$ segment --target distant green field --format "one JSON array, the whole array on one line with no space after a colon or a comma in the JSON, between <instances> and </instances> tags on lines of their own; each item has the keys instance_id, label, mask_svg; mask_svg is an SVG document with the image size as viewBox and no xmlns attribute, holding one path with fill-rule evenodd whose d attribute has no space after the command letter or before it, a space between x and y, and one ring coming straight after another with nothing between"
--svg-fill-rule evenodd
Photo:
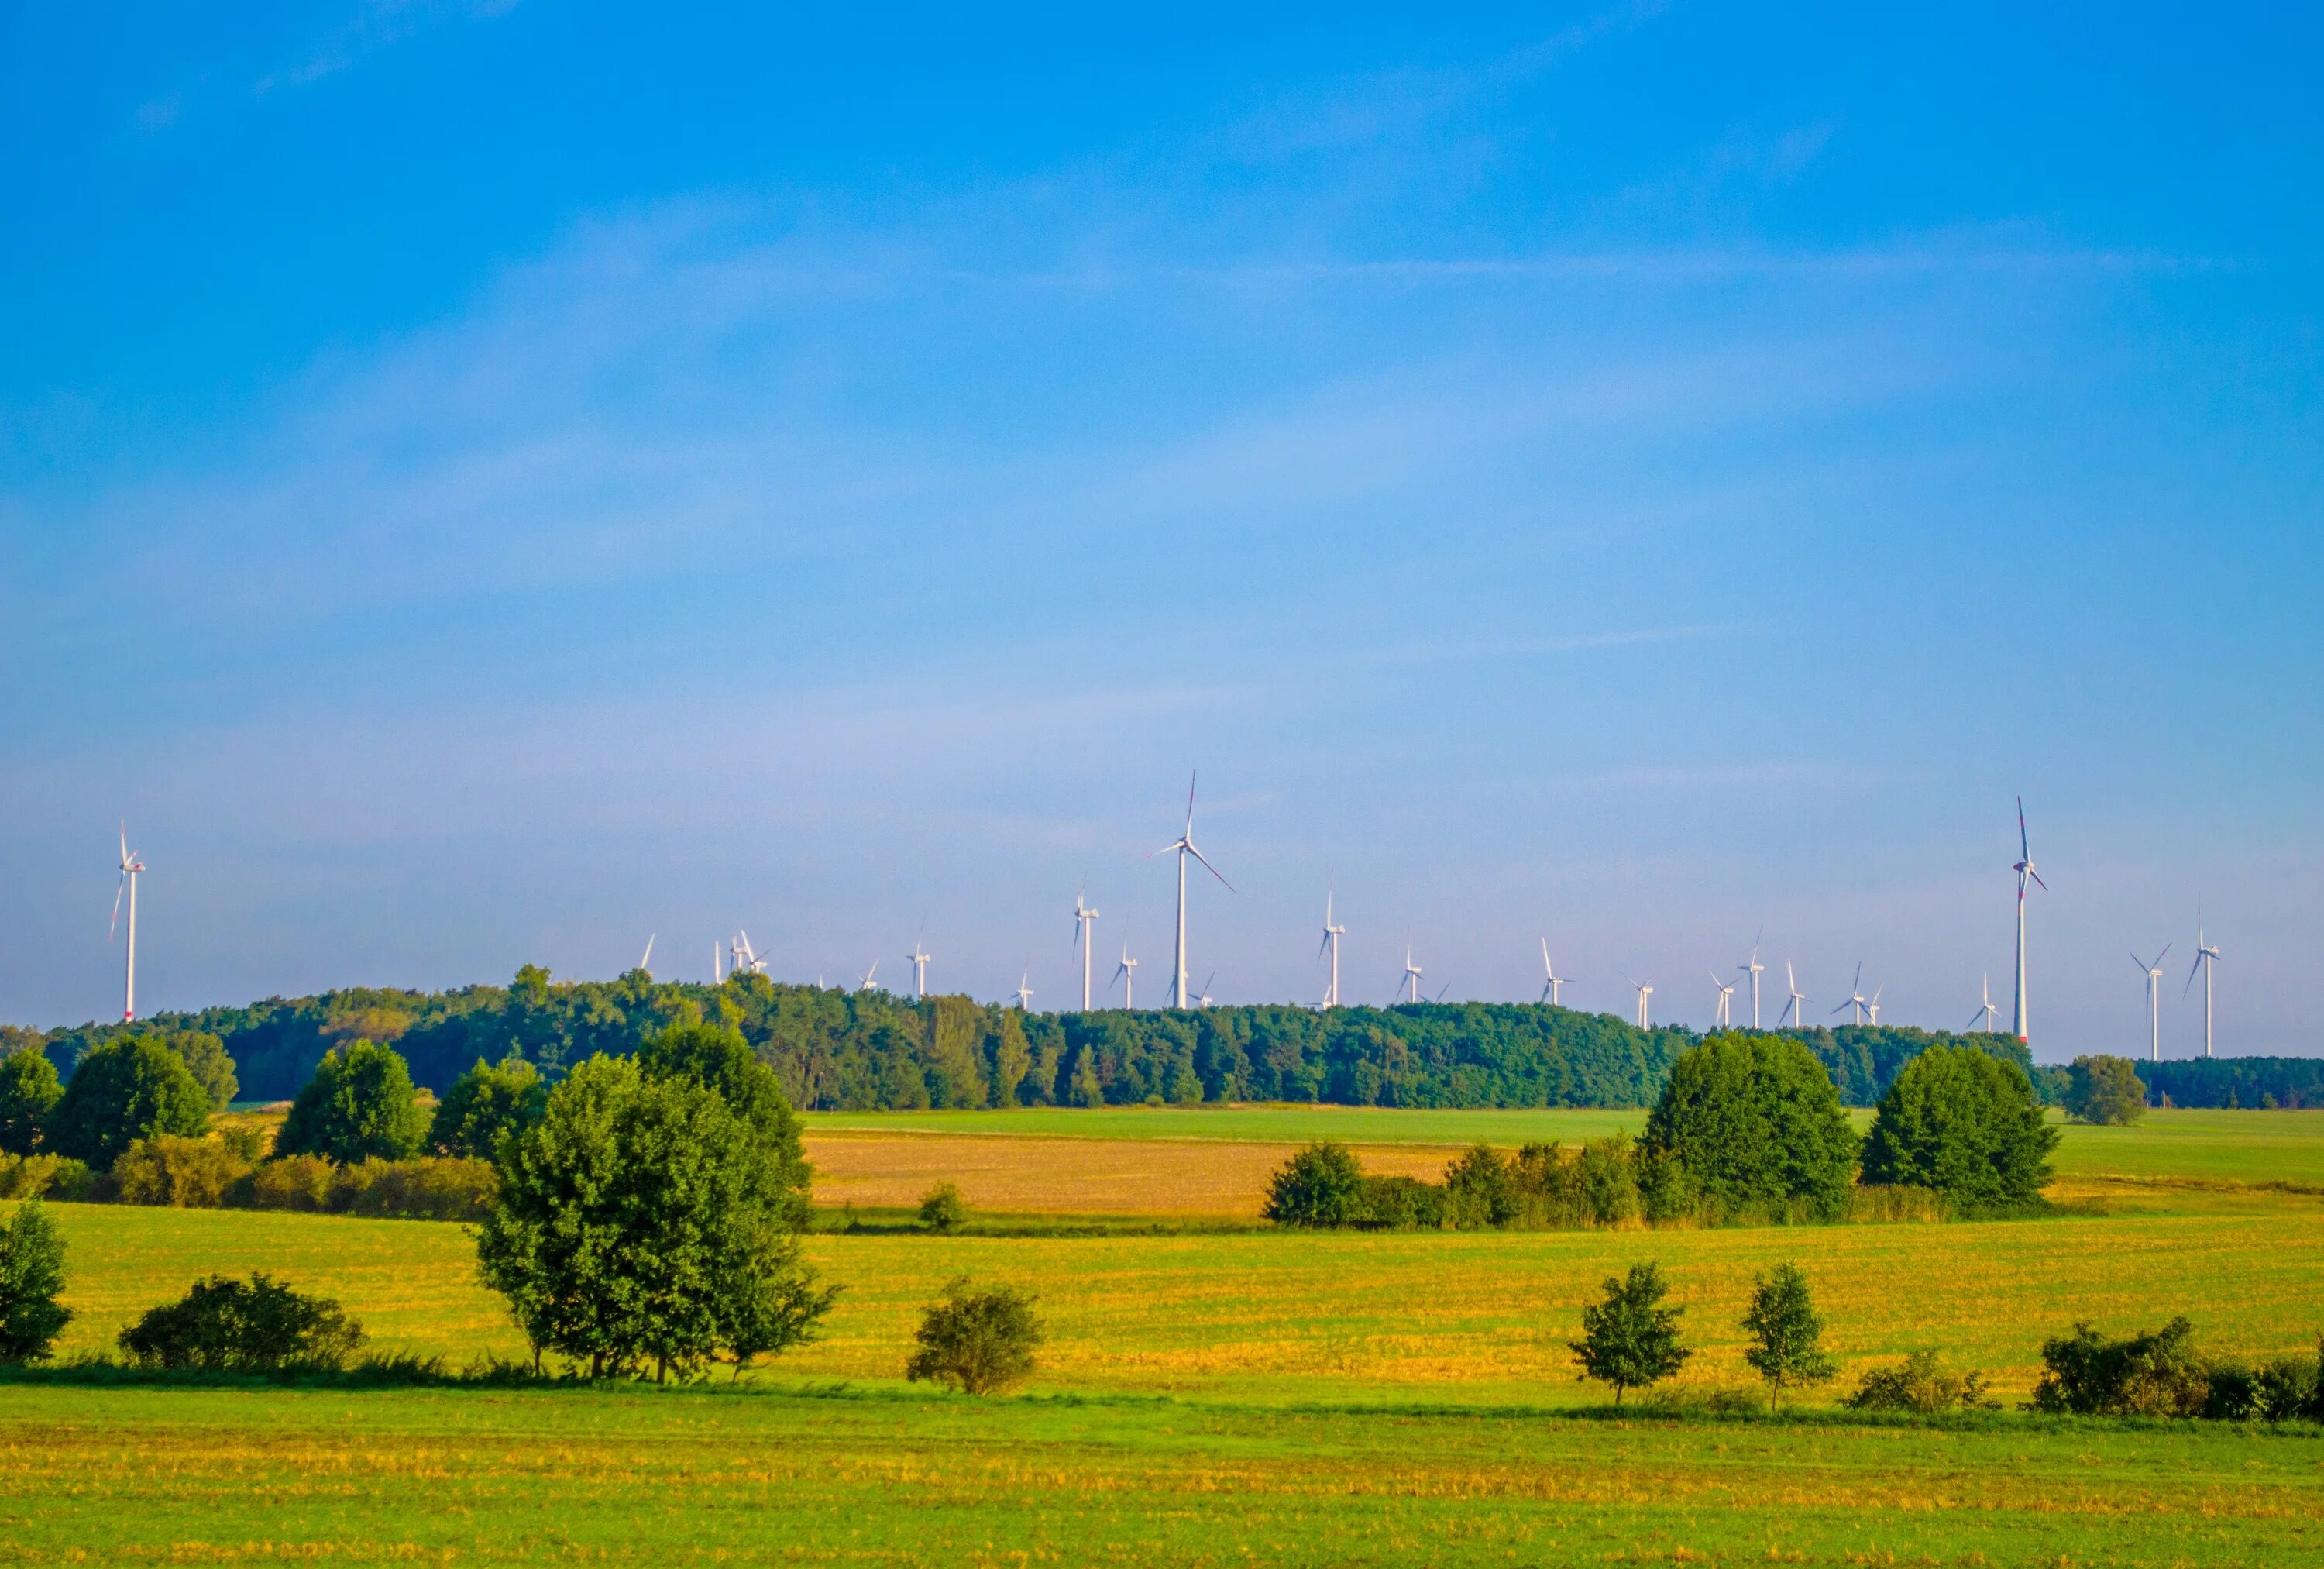
<instances>
[{"instance_id":1,"label":"distant green field","mask_svg":"<svg viewBox=\"0 0 2324 1569\"><path fill-rule=\"evenodd\" d=\"M994 1112L831 1112L807 1114L809 1130L1063 1137L1103 1140L1204 1140L1291 1143L1327 1138L1351 1144L1463 1145L1481 1141L1509 1148L1531 1141L1578 1141L1644 1128L1645 1112L1556 1109L1436 1111L1297 1105L1213 1107L1028 1108ZM2324 1111L2154 1111L2133 1127L2116 1129L2066 1124L2057 1163L2061 1174L2324 1185ZM1858 1112L1857 1123L1868 1127L1871 1112Z\"/></svg>"},{"instance_id":2,"label":"distant green field","mask_svg":"<svg viewBox=\"0 0 2324 1569\"><path fill-rule=\"evenodd\" d=\"M1745 1561L1824 1564L2309 1565L2324 1555L2324 1436L2178 1425L2111 1426L2004 1420L1953 1427L1574 1420L1504 1410L1273 1408L1148 1401L970 1400L916 1394L171 1391L0 1389L0 1564L232 1562L982 1564L1029 1563L1471 1564Z\"/></svg>"}]
</instances>

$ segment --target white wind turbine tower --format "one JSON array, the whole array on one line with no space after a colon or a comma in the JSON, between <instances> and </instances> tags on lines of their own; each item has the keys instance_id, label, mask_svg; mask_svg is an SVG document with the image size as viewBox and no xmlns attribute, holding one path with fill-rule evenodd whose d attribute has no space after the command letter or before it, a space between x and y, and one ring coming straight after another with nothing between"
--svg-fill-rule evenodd
<instances>
[{"instance_id":1,"label":"white wind turbine tower","mask_svg":"<svg viewBox=\"0 0 2324 1569\"><path fill-rule=\"evenodd\" d=\"M1330 977L1323 1006L1327 1009L1340 1006L1340 939L1346 932L1344 925L1333 923L1333 897L1327 891L1327 911L1317 957L1322 958L1327 951L1330 958Z\"/></svg>"},{"instance_id":2,"label":"white wind turbine tower","mask_svg":"<svg viewBox=\"0 0 2324 1569\"><path fill-rule=\"evenodd\" d=\"M1722 982L1716 971L1709 972L1718 993L1715 1001L1715 1027L1722 1029L1730 1027L1732 996L1736 988L1734 983Z\"/></svg>"},{"instance_id":3,"label":"white wind turbine tower","mask_svg":"<svg viewBox=\"0 0 2324 1569\"><path fill-rule=\"evenodd\" d=\"M1402 982L1399 988L1408 985L1410 993L1408 1001L1416 1004L1420 1000L1419 983L1424 972L1414 963L1411 946L1408 939L1406 956Z\"/></svg>"},{"instance_id":4,"label":"white wind turbine tower","mask_svg":"<svg viewBox=\"0 0 2324 1569\"><path fill-rule=\"evenodd\" d=\"M1846 1010L1855 1010L1850 1022L1861 1026L1865 1021L1865 1011L1868 1002L1860 992L1861 964L1859 961L1853 982L1849 997L1831 1011L1834 1016Z\"/></svg>"},{"instance_id":5,"label":"white wind turbine tower","mask_svg":"<svg viewBox=\"0 0 2324 1569\"><path fill-rule=\"evenodd\" d=\"M1177 894L1176 942L1172 1008L1184 1009L1187 1004L1186 896L1186 859L1190 854L1232 892L1232 886L1202 854L1191 839L1191 826L1194 806L1195 776L1190 772L1190 785L1185 828L1177 840L1149 855L1147 859L1175 852L1177 858Z\"/></svg>"},{"instance_id":6,"label":"white wind turbine tower","mask_svg":"<svg viewBox=\"0 0 2324 1569\"><path fill-rule=\"evenodd\" d=\"M1784 1016L1794 1020L1794 1028L1805 1029L1804 1014L1801 1005L1812 999L1798 992L1793 961L1787 960L1786 966L1788 1001L1784 1014L1779 1017L1779 1029Z\"/></svg>"},{"instance_id":7,"label":"white wind turbine tower","mask_svg":"<svg viewBox=\"0 0 2324 1569\"><path fill-rule=\"evenodd\" d=\"M914 951L907 957L915 968L915 1001L926 1000L926 969L933 955L924 951L924 928L921 936L916 937Z\"/></svg>"},{"instance_id":8,"label":"white wind turbine tower","mask_svg":"<svg viewBox=\"0 0 2324 1569\"><path fill-rule=\"evenodd\" d=\"M1134 1011L1134 972L1139 961L1130 956L1125 932L1123 947L1119 965L1113 978L1124 983L1124 1011Z\"/></svg>"},{"instance_id":9,"label":"white wind turbine tower","mask_svg":"<svg viewBox=\"0 0 2324 1569\"><path fill-rule=\"evenodd\" d=\"M124 1022L130 1022L135 1020L136 911L137 877L147 868L127 847L124 820L121 832L120 876L116 888L116 900L107 939L119 928L124 892L127 907Z\"/></svg>"},{"instance_id":10,"label":"white wind turbine tower","mask_svg":"<svg viewBox=\"0 0 2324 1569\"><path fill-rule=\"evenodd\" d=\"M724 978L723 965L724 953L724 945L714 938L714 985L723 983Z\"/></svg>"},{"instance_id":11,"label":"white wind turbine tower","mask_svg":"<svg viewBox=\"0 0 2324 1569\"><path fill-rule=\"evenodd\" d=\"M2021 1043L2028 1039L2026 914L2027 881L2048 890L2032 863L2021 796L2016 801L2021 830L2021 861L2013 866L2017 874L2016 906L2016 955L2013 1029Z\"/></svg>"},{"instance_id":12,"label":"white wind turbine tower","mask_svg":"<svg viewBox=\"0 0 2324 1569\"><path fill-rule=\"evenodd\" d=\"M1757 956L1764 931L1764 927L1759 937L1756 937L1750 957L1746 965L1738 968L1748 974L1750 987L1751 1016L1751 1028L1755 1032L1761 1029L1760 976L1766 967L1759 963Z\"/></svg>"},{"instance_id":13,"label":"white wind turbine tower","mask_svg":"<svg viewBox=\"0 0 2324 1569\"><path fill-rule=\"evenodd\" d=\"M2159 1061L2159 984L2163 973L2163 961L2170 950L2170 944L2150 963L2139 959L2134 951L2130 955L2145 978L2145 1003L2150 1023L2150 1061Z\"/></svg>"},{"instance_id":14,"label":"white wind turbine tower","mask_svg":"<svg viewBox=\"0 0 2324 1569\"><path fill-rule=\"evenodd\" d=\"M2199 930L2196 955L2186 986L2182 988L2182 1000L2190 988L2197 970L2201 970L2206 986L2206 998L2204 1020L2204 1055L2208 1059L2213 1056L2213 987L2212 968L2220 959L2219 949L2205 941L2201 920L2200 901L2199 897Z\"/></svg>"},{"instance_id":15,"label":"white wind turbine tower","mask_svg":"<svg viewBox=\"0 0 2324 1569\"><path fill-rule=\"evenodd\" d=\"M1982 977L1981 991L1981 1005L1978 1014L1973 1016L1969 1028L1981 1032L1991 1032L1994 1018L1997 1011L1989 996L1989 974Z\"/></svg>"},{"instance_id":16,"label":"white wind turbine tower","mask_svg":"<svg viewBox=\"0 0 2324 1569\"><path fill-rule=\"evenodd\" d=\"M1093 1005L1092 968L1092 943L1091 927L1101 912L1085 905L1084 892L1076 895L1076 928L1074 944L1081 956L1083 972L1082 1009L1084 1013L1091 1011Z\"/></svg>"},{"instance_id":17,"label":"white wind turbine tower","mask_svg":"<svg viewBox=\"0 0 2324 1569\"><path fill-rule=\"evenodd\" d=\"M1553 1006L1560 1006L1560 990L1563 983L1568 983L1572 977L1556 977L1544 937L1541 944L1545 967L1545 980L1540 1001L1546 1001Z\"/></svg>"},{"instance_id":18,"label":"white wind turbine tower","mask_svg":"<svg viewBox=\"0 0 2324 1569\"><path fill-rule=\"evenodd\" d=\"M1639 983L1632 980L1631 984L1637 994L1638 1012L1638 1027L1642 1029L1650 1029L1650 998L1655 989L1651 983Z\"/></svg>"},{"instance_id":19,"label":"white wind turbine tower","mask_svg":"<svg viewBox=\"0 0 2324 1569\"><path fill-rule=\"evenodd\" d=\"M1029 978L1029 961L1020 973L1020 983L1015 993L1018 999L1020 1011L1029 1012L1029 1001L1034 992L1028 983Z\"/></svg>"}]
</instances>

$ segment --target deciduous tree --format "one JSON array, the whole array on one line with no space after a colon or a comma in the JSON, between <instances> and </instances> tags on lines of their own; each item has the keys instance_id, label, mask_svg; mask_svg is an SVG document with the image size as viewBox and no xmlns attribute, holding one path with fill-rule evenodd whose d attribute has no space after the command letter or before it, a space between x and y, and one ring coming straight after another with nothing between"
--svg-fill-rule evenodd
<instances>
[{"instance_id":1,"label":"deciduous tree","mask_svg":"<svg viewBox=\"0 0 2324 1569\"><path fill-rule=\"evenodd\" d=\"M96 1048L80 1059L49 1119L42 1141L45 1151L85 1161L91 1168L105 1169L134 1140L164 1133L196 1138L208 1131L210 1098L177 1054L152 1038L119 1039Z\"/></svg>"},{"instance_id":2,"label":"deciduous tree","mask_svg":"<svg viewBox=\"0 0 2324 1569\"><path fill-rule=\"evenodd\" d=\"M1806 1278L1795 1265L1785 1262L1757 1279L1751 1304L1742 1325L1752 1337L1744 1358L1769 1384L1771 1411L1776 1407L1784 1385L1826 1382L1837 1372L1837 1361L1820 1346L1823 1323L1815 1308Z\"/></svg>"},{"instance_id":3,"label":"deciduous tree","mask_svg":"<svg viewBox=\"0 0 2324 1569\"><path fill-rule=\"evenodd\" d=\"M404 1060L393 1048L360 1038L327 1054L292 1105L276 1140L277 1155L315 1154L345 1165L371 1159L401 1160L419 1154L429 1130L429 1114L417 1103L416 1092Z\"/></svg>"},{"instance_id":4,"label":"deciduous tree","mask_svg":"<svg viewBox=\"0 0 2324 1569\"><path fill-rule=\"evenodd\" d=\"M0 1363L21 1364L46 1359L54 1340L74 1315L58 1301L64 1287L65 1246L41 1201L34 1199L20 1204L13 1218L0 1226Z\"/></svg>"},{"instance_id":5,"label":"deciduous tree","mask_svg":"<svg viewBox=\"0 0 2324 1569\"><path fill-rule=\"evenodd\" d=\"M1882 1100L1863 1151L1863 1177L1868 1183L1917 1186L1935 1189L1971 1210L2035 1204L2050 1177L2049 1157L2058 1142L2058 1130L2048 1123L2024 1070L1973 1048L1932 1047L1903 1068Z\"/></svg>"},{"instance_id":6,"label":"deciduous tree","mask_svg":"<svg viewBox=\"0 0 2324 1569\"><path fill-rule=\"evenodd\" d=\"M520 1132L538 1121L546 1103L548 1088L531 1064L513 1056L494 1066L480 1060L451 1084L438 1103L428 1132L428 1145L444 1156L492 1160L500 1136Z\"/></svg>"},{"instance_id":7,"label":"deciduous tree","mask_svg":"<svg viewBox=\"0 0 2324 1569\"><path fill-rule=\"evenodd\" d=\"M1021 1383L1034 1370L1036 1352L1046 1337L1044 1327L1033 1311L1034 1298L1005 1286L975 1291L964 1275L947 1283L944 1300L927 1306L916 1334L917 1348L905 1369L910 1381L930 1380L977 1396Z\"/></svg>"},{"instance_id":8,"label":"deciduous tree","mask_svg":"<svg viewBox=\"0 0 2324 1569\"><path fill-rule=\"evenodd\" d=\"M2070 1078L2064 1103L2068 1113L2078 1121L2106 1125L2126 1125L2139 1120L2147 1109L2146 1087L2140 1079L2135 1064L2121 1056L2101 1055L2078 1057L2070 1066Z\"/></svg>"},{"instance_id":9,"label":"deciduous tree","mask_svg":"<svg viewBox=\"0 0 2324 1569\"><path fill-rule=\"evenodd\" d=\"M1678 1323L1684 1308L1661 1306L1669 1289L1654 1261L1633 1265L1623 1278L1608 1278L1601 1300L1582 1311L1583 1339L1568 1343L1582 1370L1581 1376L1613 1385L1618 1408L1628 1388L1646 1388L1675 1373L1692 1353L1679 1342Z\"/></svg>"},{"instance_id":10,"label":"deciduous tree","mask_svg":"<svg viewBox=\"0 0 2324 1569\"><path fill-rule=\"evenodd\" d=\"M1646 1156L1668 1155L1683 1166L1692 1189L1734 1211L1782 1211L1797 1201L1817 1218L1837 1219L1845 1214L1855 1177L1858 1142L1826 1070L1804 1045L1790 1037L1738 1031L1715 1035L1676 1058L1640 1144Z\"/></svg>"},{"instance_id":11,"label":"deciduous tree","mask_svg":"<svg viewBox=\"0 0 2324 1569\"><path fill-rule=\"evenodd\" d=\"M0 1057L0 1152L30 1156L41 1149L47 1120L62 1094L62 1087L55 1069L42 1052L24 1049Z\"/></svg>"}]
</instances>

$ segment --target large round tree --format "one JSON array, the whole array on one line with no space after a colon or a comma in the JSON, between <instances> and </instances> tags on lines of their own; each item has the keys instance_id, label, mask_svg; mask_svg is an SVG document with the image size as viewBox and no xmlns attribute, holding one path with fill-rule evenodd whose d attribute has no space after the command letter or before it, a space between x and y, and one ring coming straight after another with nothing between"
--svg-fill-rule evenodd
<instances>
[{"instance_id":1,"label":"large round tree","mask_svg":"<svg viewBox=\"0 0 2324 1569\"><path fill-rule=\"evenodd\" d=\"M47 1121L62 1092L58 1074L44 1054L38 1050L23 1050L0 1056L0 1153L31 1155L40 1148Z\"/></svg>"},{"instance_id":2,"label":"large round tree","mask_svg":"<svg viewBox=\"0 0 2324 1569\"><path fill-rule=\"evenodd\" d=\"M429 1114L417 1103L416 1092L404 1058L391 1048L360 1038L325 1056L296 1099L275 1141L276 1155L311 1154L346 1165L371 1159L403 1160L419 1153L429 1127Z\"/></svg>"},{"instance_id":3,"label":"large round tree","mask_svg":"<svg viewBox=\"0 0 2324 1569\"><path fill-rule=\"evenodd\" d=\"M1675 1059L1640 1144L1643 1153L1675 1158L1696 1193L1731 1212L1783 1213L1800 1202L1817 1218L1836 1219L1845 1214L1855 1176L1858 1142L1827 1071L1803 1042L1788 1036L1737 1031L1713 1035Z\"/></svg>"},{"instance_id":4,"label":"large round tree","mask_svg":"<svg viewBox=\"0 0 2324 1569\"><path fill-rule=\"evenodd\" d=\"M761 1061L738 1029L701 1023L675 1025L645 1040L636 1058L643 1076L655 1081L685 1080L713 1090L751 1131L762 1155L770 1202L786 1227L803 1231L809 1222L812 1169L805 1158L799 1121L773 1070Z\"/></svg>"},{"instance_id":5,"label":"large round tree","mask_svg":"<svg viewBox=\"0 0 2324 1569\"><path fill-rule=\"evenodd\" d=\"M2050 1176L2049 1156L2058 1141L2058 1130L2046 1122L2030 1082L2021 1068L1975 1048L1934 1045L1904 1066L1883 1098L1863 1150L1863 1173L1866 1182L1933 1187L1969 1210L2024 1205L2036 1202Z\"/></svg>"},{"instance_id":6,"label":"large round tree","mask_svg":"<svg viewBox=\"0 0 2324 1569\"><path fill-rule=\"evenodd\" d=\"M207 1132L211 1098L177 1053L152 1038L113 1040L82 1057L48 1119L42 1145L44 1151L82 1160L94 1168L107 1169L131 1142L164 1133L193 1138Z\"/></svg>"}]
</instances>

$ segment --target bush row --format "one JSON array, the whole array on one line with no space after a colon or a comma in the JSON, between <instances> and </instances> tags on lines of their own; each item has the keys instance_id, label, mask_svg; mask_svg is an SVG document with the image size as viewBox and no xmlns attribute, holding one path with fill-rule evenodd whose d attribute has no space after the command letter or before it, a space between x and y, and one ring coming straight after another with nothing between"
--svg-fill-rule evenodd
<instances>
[{"instance_id":1,"label":"bush row","mask_svg":"<svg viewBox=\"0 0 2324 1569\"><path fill-rule=\"evenodd\" d=\"M301 1155L254 1163L221 1140L162 1134L134 1141L106 1172L94 1172L83 1162L52 1155L0 1157L0 1199L42 1197L81 1202L113 1202L179 1207L303 1211L397 1219L477 1220L491 1204L497 1180L489 1161L438 1157L338 1164L319 1157Z\"/></svg>"}]
</instances>

